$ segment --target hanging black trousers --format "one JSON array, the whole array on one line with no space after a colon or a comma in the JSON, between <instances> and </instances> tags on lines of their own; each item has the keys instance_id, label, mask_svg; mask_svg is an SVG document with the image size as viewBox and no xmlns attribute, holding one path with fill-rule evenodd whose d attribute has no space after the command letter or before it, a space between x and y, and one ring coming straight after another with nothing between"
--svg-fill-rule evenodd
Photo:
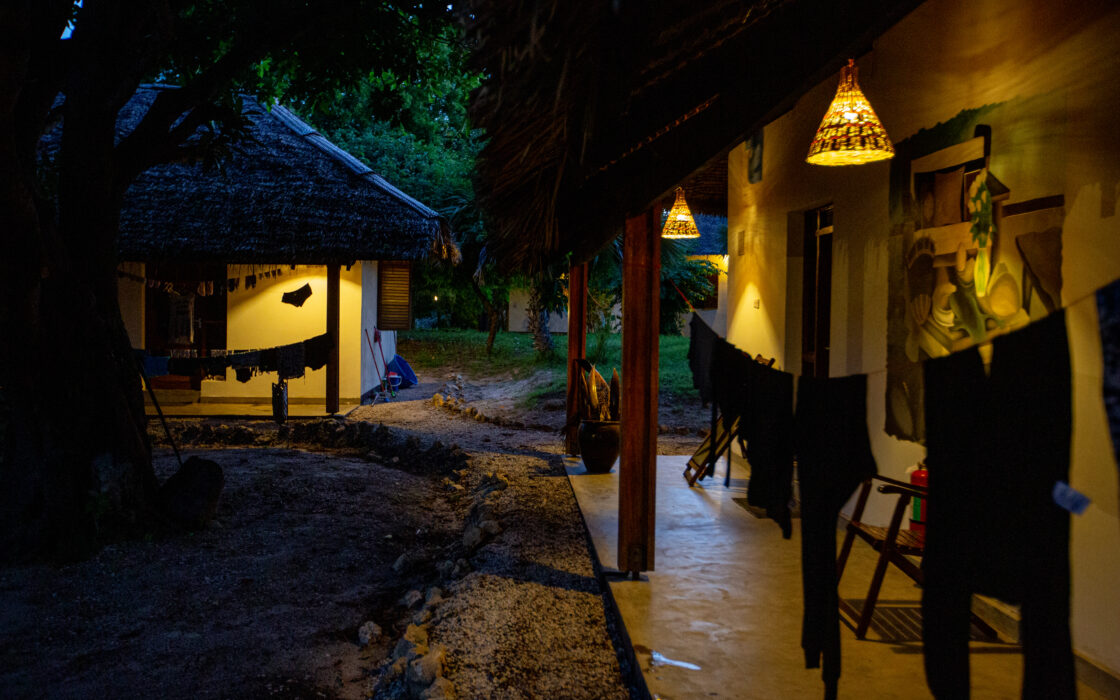
<instances>
[{"instance_id":1,"label":"hanging black trousers","mask_svg":"<svg viewBox=\"0 0 1120 700\"><path fill-rule=\"evenodd\" d=\"M1024 656L1023 698L1057 700L1076 697L1069 625L1069 513L1055 504L1052 494L1055 482L1068 480L1071 415L1070 358L1062 310L1019 331L994 339L990 371L986 373L976 347L925 363L925 401L929 482L923 601L923 629L926 675L933 694L940 699L969 698L969 665L970 595L976 592L1021 605L1020 635Z\"/></svg>"},{"instance_id":2,"label":"hanging black trousers","mask_svg":"<svg viewBox=\"0 0 1120 700\"><path fill-rule=\"evenodd\" d=\"M794 431L801 501L803 593L804 603L802 642L807 668L822 667L826 700L836 697L841 668L838 600L836 570L836 543L839 512L859 484L877 473L866 425L866 375L854 375L846 377L823 379L803 377L799 380Z\"/></svg>"},{"instance_id":3,"label":"hanging black trousers","mask_svg":"<svg viewBox=\"0 0 1120 700\"><path fill-rule=\"evenodd\" d=\"M749 505L765 508L768 517L776 521L786 539L791 538L792 528L790 505L792 494L793 451L793 375L767 367L749 358L744 359L749 388L748 417L744 422L747 442L746 456L751 468L747 497Z\"/></svg>"}]
</instances>

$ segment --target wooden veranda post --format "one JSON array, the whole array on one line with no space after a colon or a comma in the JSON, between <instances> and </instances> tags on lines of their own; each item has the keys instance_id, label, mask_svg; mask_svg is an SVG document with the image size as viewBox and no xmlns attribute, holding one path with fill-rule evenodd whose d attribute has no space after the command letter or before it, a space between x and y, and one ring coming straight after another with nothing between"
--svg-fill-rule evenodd
<instances>
[{"instance_id":1,"label":"wooden veranda post","mask_svg":"<svg viewBox=\"0 0 1120 700\"><path fill-rule=\"evenodd\" d=\"M326 302L327 324L327 332L330 338L330 349L326 369L326 413L331 414L338 413L340 406L339 387L340 381L339 357L340 301L340 264L328 264L327 269L327 297Z\"/></svg>"},{"instance_id":2,"label":"wooden veranda post","mask_svg":"<svg viewBox=\"0 0 1120 700\"><path fill-rule=\"evenodd\" d=\"M567 359L568 365L567 388L567 429L565 435L565 452L570 455L578 455L578 418L579 408L578 404L579 370L576 364L577 360L586 356L587 302L587 293L589 269L588 263L570 266L568 292L568 348Z\"/></svg>"},{"instance_id":3,"label":"wooden veranda post","mask_svg":"<svg viewBox=\"0 0 1120 700\"><path fill-rule=\"evenodd\" d=\"M618 569L633 573L654 570L654 546L656 463L658 419L658 387L660 263L660 240L653 209L626 220L623 249L623 271L621 445L619 502Z\"/></svg>"}]
</instances>

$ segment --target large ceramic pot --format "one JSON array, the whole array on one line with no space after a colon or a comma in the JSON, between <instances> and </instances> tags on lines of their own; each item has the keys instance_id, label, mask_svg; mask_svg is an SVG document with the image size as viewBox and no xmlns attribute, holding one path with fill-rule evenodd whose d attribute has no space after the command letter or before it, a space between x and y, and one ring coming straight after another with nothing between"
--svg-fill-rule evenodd
<instances>
[{"instance_id":1,"label":"large ceramic pot","mask_svg":"<svg viewBox=\"0 0 1120 700\"><path fill-rule=\"evenodd\" d=\"M583 420L580 425L578 432L578 438L581 456L587 472L596 473L608 473L619 455L620 449L620 421L601 421Z\"/></svg>"}]
</instances>

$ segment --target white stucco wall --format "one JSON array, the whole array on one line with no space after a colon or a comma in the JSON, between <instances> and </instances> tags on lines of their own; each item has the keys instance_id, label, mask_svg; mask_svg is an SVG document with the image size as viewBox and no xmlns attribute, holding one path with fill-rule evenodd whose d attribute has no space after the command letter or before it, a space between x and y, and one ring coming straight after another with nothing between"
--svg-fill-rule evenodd
<instances>
[{"instance_id":1,"label":"white stucco wall","mask_svg":"<svg viewBox=\"0 0 1120 700\"><path fill-rule=\"evenodd\" d=\"M361 325L361 393L363 397L377 386L385 375L385 364L391 362L396 352L397 331L382 331L380 348L376 342L376 335L374 331L377 326L378 265L375 261L362 264L362 281L363 293ZM365 333L368 332L368 341Z\"/></svg>"},{"instance_id":2,"label":"white stucco wall","mask_svg":"<svg viewBox=\"0 0 1120 700\"><path fill-rule=\"evenodd\" d=\"M526 311L528 306L529 292L523 288L510 289L508 309L508 326L510 332L528 332L528 316ZM567 333L567 312L565 310L549 314L549 332L554 333Z\"/></svg>"},{"instance_id":3,"label":"white stucco wall","mask_svg":"<svg viewBox=\"0 0 1120 700\"><path fill-rule=\"evenodd\" d=\"M896 142L953 117L962 110L1012 100L1035 100L1057 112L1009 115L993 125L992 172L1012 186L1011 203L1058 193L1064 194L1062 301L1065 305L1120 277L1120 219L1115 212L1120 190L1120 132L1114 125L1120 106L1120 6L1106 3L1074 4L1016 0L929 0L874 43L873 52L858 59L861 86ZM780 368L800 372L801 263L799 245L801 212L832 202L835 214L830 374L869 373L868 424L880 473L898 478L925 453L921 445L892 438L884 433L887 341L889 193L887 163L841 168L816 167L804 162L810 140L836 89L838 74L815 86L791 111L766 127L762 182L747 184L745 148L735 148L729 160L729 339L749 352L777 356ZM1073 587L1072 629L1077 653L1120 676L1120 602L1120 509L1117 473L1101 398L1101 360L1095 306L1088 300L1068 308L1067 315L1073 361L1074 405L1071 484L1094 499L1086 514L1073 518L1071 549Z\"/></svg>"}]
</instances>

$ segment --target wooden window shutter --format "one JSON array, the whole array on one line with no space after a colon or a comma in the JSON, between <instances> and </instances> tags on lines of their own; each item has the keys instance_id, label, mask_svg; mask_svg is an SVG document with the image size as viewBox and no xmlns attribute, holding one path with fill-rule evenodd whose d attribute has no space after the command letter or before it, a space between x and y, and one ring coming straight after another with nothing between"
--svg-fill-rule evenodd
<instances>
[{"instance_id":1,"label":"wooden window shutter","mask_svg":"<svg viewBox=\"0 0 1120 700\"><path fill-rule=\"evenodd\" d=\"M378 302L377 326L382 330L410 330L412 324L410 285L411 262L405 261L380 261L378 272Z\"/></svg>"}]
</instances>

